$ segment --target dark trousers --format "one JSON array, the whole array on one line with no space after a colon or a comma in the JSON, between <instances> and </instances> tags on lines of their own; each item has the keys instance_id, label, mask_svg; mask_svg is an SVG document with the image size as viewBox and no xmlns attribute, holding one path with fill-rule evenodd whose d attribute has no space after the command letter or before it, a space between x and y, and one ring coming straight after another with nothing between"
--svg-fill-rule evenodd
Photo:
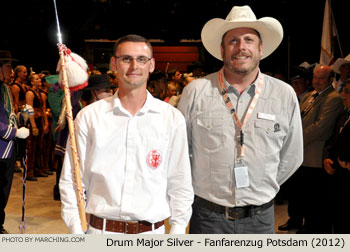
<instances>
[{"instance_id":1,"label":"dark trousers","mask_svg":"<svg viewBox=\"0 0 350 252\"><path fill-rule=\"evenodd\" d=\"M329 190L330 182L330 178L323 168L305 167L303 166L299 168L302 169L303 174L303 178L301 182L302 190L303 190L299 197L301 198L301 202L303 205L305 214L304 229L305 233L319 234L323 234L332 233L332 229L331 220L332 216L330 215L331 207L331 195Z\"/></svg>"},{"instance_id":2,"label":"dark trousers","mask_svg":"<svg viewBox=\"0 0 350 252\"><path fill-rule=\"evenodd\" d=\"M50 132L46 134L42 134L41 146L42 154L42 171L49 171L50 169L49 165L49 161L52 155L51 143L52 141L52 136L51 132Z\"/></svg>"},{"instance_id":3,"label":"dark trousers","mask_svg":"<svg viewBox=\"0 0 350 252\"><path fill-rule=\"evenodd\" d=\"M43 168L42 165L43 164L42 160L43 156L42 147L43 134L42 119L41 117L35 119L36 124L39 130L39 134L38 136L34 136L32 131L32 127L31 126L29 127L30 131L30 135L29 136L26 140L27 156L27 177L30 177L35 176L41 173Z\"/></svg>"},{"instance_id":4,"label":"dark trousers","mask_svg":"<svg viewBox=\"0 0 350 252\"><path fill-rule=\"evenodd\" d=\"M60 195L59 186L60 177L62 169L63 161L64 158L61 156L55 155L55 158L57 162L56 179L56 183L53 190L55 200L56 199L60 199Z\"/></svg>"},{"instance_id":5,"label":"dark trousers","mask_svg":"<svg viewBox=\"0 0 350 252\"><path fill-rule=\"evenodd\" d=\"M13 152L11 157L7 159L0 159L0 230L2 230L5 219L5 208L7 204L9 197L12 184L14 169L16 158L16 148L14 148Z\"/></svg>"},{"instance_id":6,"label":"dark trousers","mask_svg":"<svg viewBox=\"0 0 350 252\"><path fill-rule=\"evenodd\" d=\"M303 173L306 172L301 167L281 186L284 187L284 188L287 200L288 200L288 209L289 221L290 223L301 227L303 224L304 219L305 215L305 207L304 209L305 202L302 202L303 198L300 197L301 194L304 193L304 188L300 185L305 183L304 181L303 183L304 177Z\"/></svg>"},{"instance_id":7,"label":"dark trousers","mask_svg":"<svg viewBox=\"0 0 350 252\"><path fill-rule=\"evenodd\" d=\"M333 228L333 232L337 234L350 234L350 172L346 169L342 168L338 168L333 176L330 176L332 180L330 191L332 194L332 200L330 201L331 207L331 212Z\"/></svg>"},{"instance_id":8,"label":"dark trousers","mask_svg":"<svg viewBox=\"0 0 350 252\"><path fill-rule=\"evenodd\" d=\"M323 168L301 166L292 176L288 181L288 207L289 221L301 226L304 220L304 233L321 234L332 233L332 217L330 214L332 196L330 190L329 191L331 181L329 176Z\"/></svg>"},{"instance_id":9,"label":"dark trousers","mask_svg":"<svg viewBox=\"0 0 350 252\"><path fill-rule=\"evenodd\" d=\"M190 226L189 233L192 234L274 234L274 205L253 216L240 219L234 220L227 219L223 213L219 213L209 210L204 207L199 206L195 201L192 206L193 211L192 216L190 222Z\"/></svg>"}]
</instances>

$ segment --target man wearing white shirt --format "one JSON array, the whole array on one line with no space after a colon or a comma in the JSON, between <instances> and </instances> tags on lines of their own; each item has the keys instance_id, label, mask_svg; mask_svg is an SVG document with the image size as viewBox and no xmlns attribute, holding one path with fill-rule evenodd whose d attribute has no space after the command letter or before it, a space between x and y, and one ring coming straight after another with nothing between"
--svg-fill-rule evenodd
<instances>
[{"instance_id":1,"label":"man wearing white shirt","mask_svg":"<svg viewBox=\"0 0 350 252\"><path fill-rule=\"evenodd\" d=\"M170 233L179 234L184 234L192 212L193 192L189 159L185 120L181 113L171 106L153 97L146 89L149 73L153 72L155 64L150 43L144 38L137 35L129 35L119 39L114 48L114 53L111 59L111 66L113 70L118 72L119 91L113 96L96 102L84 108L77 116L75 123L83 187L86 193L86 211L90 216L88 233L165 233L164 220L168 218L171 226ZM62 216L71 233L82 233L73 182L73 167L70 148L67 149L60 182L60 187L62 206Z\"/></svg>"}]
</instances>

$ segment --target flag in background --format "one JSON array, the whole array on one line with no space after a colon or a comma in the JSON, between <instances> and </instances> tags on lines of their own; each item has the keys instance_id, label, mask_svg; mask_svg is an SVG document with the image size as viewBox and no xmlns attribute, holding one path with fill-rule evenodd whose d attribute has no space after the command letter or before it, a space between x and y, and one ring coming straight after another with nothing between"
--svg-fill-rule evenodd
<instances>
[{"instance_id":1,"label":"flag in background","mask_svg":"<svg viewBox=\"0 0 350 252\"><path fill-rule=\"evenodd\" d=\"M323 65L330 65L335 62L334 61L334 48L333 39L337 36L336 31L335 22L334 24L334 19L332 16L331 4L331 0L326 0L325 5L323 23L322 35L321 40L321 45L320 64Z\"/></svg>"}]
</instances>

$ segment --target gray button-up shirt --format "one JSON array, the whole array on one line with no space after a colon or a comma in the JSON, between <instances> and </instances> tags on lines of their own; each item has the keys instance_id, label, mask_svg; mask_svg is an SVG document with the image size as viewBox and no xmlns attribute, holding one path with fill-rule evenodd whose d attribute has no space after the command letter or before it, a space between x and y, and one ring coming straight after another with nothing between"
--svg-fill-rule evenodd
<instances>
[{"instance_id":1,"label":"gray button-up shirt","mask_svg":"<svg viewBox=\"0 0 350 252\"><path fill-rule=\"evenodd\" d=\"M245 152L244 162L248 167L250 187L236 189L235 185L234 168L240 146L237 140L240 130L235 124L231 115L224 102L219 90L217 73L213 73L200 79L194 80L184 89L178 108L186 118L192 167L192 177L195 194L210 201L226 206L261 205L273 199L278 191L281 184L289 178L301 164L303 159L303 149L302 128L298 101L295 93L291 86L277 79L264 75L264 85L257 104L250 118L243 127ZM259 78L240 95L232 86L229 91L229 95L240 119L242 121L255 93L255 88Z\"/></svg>"}]
</instances>

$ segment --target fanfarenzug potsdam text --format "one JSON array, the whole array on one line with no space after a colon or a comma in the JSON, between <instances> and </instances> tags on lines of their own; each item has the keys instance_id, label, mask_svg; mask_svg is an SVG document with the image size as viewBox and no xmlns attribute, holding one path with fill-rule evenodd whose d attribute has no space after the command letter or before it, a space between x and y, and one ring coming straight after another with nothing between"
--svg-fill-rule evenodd
<instances>
[{"instance_id":1,"label":"fanfarenzug potsdam text","mask_svg":"<svg viewBox=\"0 0 350 252\"><path fill-rule=\"evenodd\" d=\"M291 247L305 247L309 244L307 240L297 239L289 238L291 239L277 239L267 238L264 243L264 239L229 239L223 238L219 239L205 238L204 243L205 246L214 247L253 247L262 248L263 246L270 247L278 247L282 246Z\"/></svg>"},{"instance_id":2,"label":"fanfarenzug potsdam text","mask_svg":"<svg viewBox=\"0 0 350 252\"><path fill-rule=\"evenodd\" d=\"M197 240L189 239L170 238L164 239L145 238L129 239L115 239L107 238L107 246L126 247L131 247L135 246L140 247L147 247L151 248L156 247L191 247L195 245L197 246L214 247L255 247L259 248L266 247L308 247L308 241L304 239L295 239L291 238L283 239L280 238L276 239L271 238L261 239L229 239L224 237L219 239L209 238L205 238Z\"/></svg>"}]
</instances>

